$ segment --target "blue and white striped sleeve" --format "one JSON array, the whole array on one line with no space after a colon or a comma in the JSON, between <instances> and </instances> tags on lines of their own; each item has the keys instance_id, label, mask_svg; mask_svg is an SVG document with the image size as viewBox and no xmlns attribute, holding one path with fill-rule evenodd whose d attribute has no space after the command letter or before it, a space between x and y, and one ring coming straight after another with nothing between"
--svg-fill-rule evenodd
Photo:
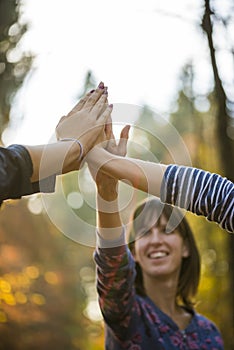
<instances>
[{"instance_id":1,"label":"blue and white striped sleeve","mask_svg":"<svg viewBox=\"0 0 234 350\"><path fill-rule=\"evenodd\" d=\"M224 229L230 232L234 233L234 183L217 174L208 172L197 168L174 165L169 165L166 170L162 183L160 197L162 202L174 205L192 212L196 214L205 216L208 220L216 222Z\"/></svg>"}]
</instances>

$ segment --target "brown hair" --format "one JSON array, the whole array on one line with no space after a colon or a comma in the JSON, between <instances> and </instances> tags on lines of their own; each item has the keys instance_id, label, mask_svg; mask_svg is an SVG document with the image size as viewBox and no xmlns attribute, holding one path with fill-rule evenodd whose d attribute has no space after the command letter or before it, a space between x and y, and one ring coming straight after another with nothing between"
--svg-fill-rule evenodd
<instances>
[{"instance_id":1,"label":"brown hair","mask_svg":"<svg viewBox=\"0 0 234 350\"><path fill-rule=\"evenodd\" d=\"M151 199L148 199L140 204L135 210L132 217L132 226L129 237L129 247L132 252L134 252L135 240L146 232L156 224L160 225L160 219L163 215L167 220L166 233L176 229L186 243L189 250L189 257L183 258L179 278L177 293L177 302L190 309L193 307L193 298L196 294L198 287L200 276L200 257L192 231L182 211L177 208L167 204L163 204L160 200L156 198ZM136 273L135 284L136 292L140 295L146 295L144 287L142 271L140 265L136 261Z\"/></svg>"}]
</instances>

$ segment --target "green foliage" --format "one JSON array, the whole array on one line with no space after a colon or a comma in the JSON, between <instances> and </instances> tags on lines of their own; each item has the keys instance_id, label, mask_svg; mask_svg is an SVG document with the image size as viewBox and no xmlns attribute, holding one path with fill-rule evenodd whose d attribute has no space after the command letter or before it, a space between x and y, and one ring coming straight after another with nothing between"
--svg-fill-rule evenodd
<instances>
[{"instance_id":1,"label":"green foliage","mask_svg":"<svg viewBox=\"0 0 234 350\"><path fill-rule=\"evenodd\" d=\"M96 86L97 86L95 77L93 75L92 71L88 71L86 74L83 87L83 91L78 95L78 99L80 99L82 97L89 91L96 88Z\"/></svg>"},{"instance_id":2,"label":"green foliage","mask_svg":"<svg viewBox=\"0 0 234 350\"><path fill-rule=\"evenodd\" d=\"M20 47L20 41L27 29L27 25L20 22L20 2L15 0L1 0L0 3L0 136L8 123L12 100L18 90L22 84L26 75L30 68L33 58L30 53L23 53Z\"/></svg>"}]
</instances>

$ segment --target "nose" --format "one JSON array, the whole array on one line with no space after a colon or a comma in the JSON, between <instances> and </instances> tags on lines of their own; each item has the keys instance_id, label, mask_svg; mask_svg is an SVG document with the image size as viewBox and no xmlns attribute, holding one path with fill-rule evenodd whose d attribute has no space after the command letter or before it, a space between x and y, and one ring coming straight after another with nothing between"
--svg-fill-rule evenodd
<instances>
[{"instance_id":1,"label":"nose","mask_svg":"<svg viewBox=\"0 0 234 350\"><path fill-rule=\"evenodd\" d=\"M151 236L150 234L151 243L161 243L163 240L163 235L157 227L153 227L151 230Z\"/></svg>"}]
</instances>

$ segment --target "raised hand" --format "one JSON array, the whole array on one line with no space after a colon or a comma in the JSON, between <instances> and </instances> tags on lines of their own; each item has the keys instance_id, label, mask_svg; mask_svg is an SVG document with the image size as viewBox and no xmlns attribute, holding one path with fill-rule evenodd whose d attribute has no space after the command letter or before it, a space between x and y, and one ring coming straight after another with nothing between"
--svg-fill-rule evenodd
<instances>
[{"instance_id":1,"label":"raised hand","mask_svg":"<svg viewBox=\"0 0 234 350\"><path fill-rule=\"evenodd\" d=\"M83 148L82 153L82 157L86 155L90 149L94 146L97 139L99 135L104 129L107 120L110 116L112 111L112 105L108 105L107 93L107 89L102 82L101 82L96 90L89 92L84 98L80 100L77 104L68 114L68 115L61 118L56 128L56 135L58 140L64 140L70 139L79 140Z\"/></svg>"}]
</instances>

